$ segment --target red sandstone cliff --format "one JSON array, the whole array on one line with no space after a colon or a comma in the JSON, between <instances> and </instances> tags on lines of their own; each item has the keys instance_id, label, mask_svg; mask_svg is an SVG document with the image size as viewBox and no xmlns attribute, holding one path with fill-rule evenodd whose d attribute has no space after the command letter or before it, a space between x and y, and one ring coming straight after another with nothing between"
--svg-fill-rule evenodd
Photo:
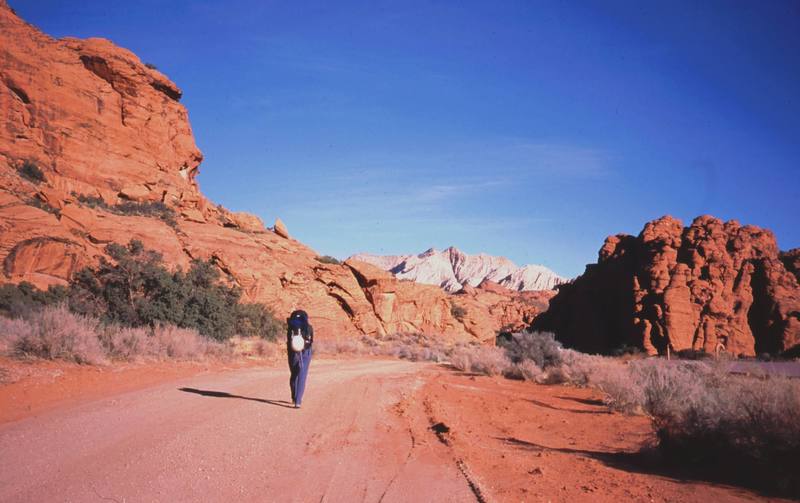
<instances>
[{"instance_id":1,"label":"red sandstone cliff","mask_svg":"<svg viewBox=\"0 0 800 503\"><path fill-rule=\"evenodd\" d=\"M525 327L537 311L537 304L524 296L476 290L473 294L454 298L436 287L403 282L357 264L334 265L317 262L317 253L290 237L282 223L276 221L275 232L266 229L259 218L245 213L232 213L205 200L194 179L203 156L194 143L186 109L180 104L181 90L163 74L143 64L134 54L104 39L53 39L21 20L0 0L0 256L3 282L29 281L41 287L68 281L77 269L97 262L107 243L139 239L148 247L162 252L167 263L185 268L192 258L212 259L230 282L242 287L247 300L263 302L282 315L301 305L311 312L320 335L337 336L414 331L456 339L491 339L497 329ZM173 225L159 218L121 214L112 208L125 201L163 203L178 215ZM27 162L42 170L45 180L38 183L22 177L20 170ZM456 319L451 311L451 301L466 308L466 315Z\"/></svg>"},{"instance_id":2,"label":"red sandstone cliff","mask_svg":"<svg viewBox=\"0 0 800 503\"><path fill-rule=\"evenodd\" d=\"M651 353L664 352L668 345L674 350L695 349L714 352L720 342L731 353L738 355L773 354L796 349L800 346L800 288L797 275L798 250L781 254L771 231L733 221L724 222L709 216L697 217L687 228L679 220L665 216L646 225L638 237L619 235L607 238L599 253L598 263L587 266L586 272L571 284L563 286L551 302L549 311L535 320L533 329L554 331L566 345L593 352L608 352L624 344L635 345Z\"/></svg>"}]
</instances>

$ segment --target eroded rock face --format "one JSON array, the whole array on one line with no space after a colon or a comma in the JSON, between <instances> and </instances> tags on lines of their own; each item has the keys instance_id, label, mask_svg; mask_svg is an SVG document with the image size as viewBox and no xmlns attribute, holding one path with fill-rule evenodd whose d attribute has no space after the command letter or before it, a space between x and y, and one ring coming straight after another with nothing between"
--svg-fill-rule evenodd
<instances>
[{"instance_id":1,"label":"eroded rock face","mask_svg":"<svg viewBox=\"0 0 800 503\"><path fill-rule=\"evenodd\" d=\"M585 351L607 352L626 344L640 347L652 354L665 352L668 346L674 351L693 349L712 353L723 347L729 352L737 355L774 354L790 350L800 344L800 288L796 274L797 250L780 254L773 234L767 230L733 221L725 222L709 216L700 216L684 229L680 220L665 216L646 225L638 237L620 235L608 237L599 253L599 263L587 266L586 272L571 284L562 286L551 302L550 309L534 322L534 329L554 331L565 344Z\"/></svg>"},{"instance_id":2,"label":"eroded rock face","mask_svg":"<svg viewBox=\"0 0 800 503\"><path fill-rule=\"evenodd\" d=\"M316 252L292 238L279 218L269 233L258 216L230 211L209 202L199 191L194 179L202 157L194 142L186 110L179 102L182 91L164 75L142 63L134 54L103 39L52 39L21 20L0 0L0 262L3 266L0 282L28 281L40 287L66 283L78 269L97 263L108 243L139 239L147 248L158 250L171 267L187 268L194 257L215 262L227 282L240 286L247 301L263 302L281 316L301 307L310 312L319 337L334 338L399 332L418 332L461 340L492 340L495 330L508 325L522 328L537 311L525 298L495 293L479 293L457 301L465 304L469 314L462 322L451 314L451 297L440 289L383 276L358 266L319 263ZM125 213L119 205L163 204L171 218ZM41 171L42 177L23 176L22 167L33 164Z\"/></svg>"}]
</instances>

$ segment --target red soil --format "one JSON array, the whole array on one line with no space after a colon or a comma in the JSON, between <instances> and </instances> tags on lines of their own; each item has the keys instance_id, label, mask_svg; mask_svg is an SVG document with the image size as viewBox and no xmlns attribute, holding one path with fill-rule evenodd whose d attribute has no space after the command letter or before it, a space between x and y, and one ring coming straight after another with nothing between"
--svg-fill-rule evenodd
<instances>
[{"instance_id":1,"label":"red soil","mask_svg":"<svg viewBox=\"0 0 800 503\"><path fill-rule=\"evenodd\" d=\"M0 464L8 468L0 476L0 500L39 501L55 498L81 500L99 495L124 500L166 501L200 499L207 501L262 501L269 495L287 501L470 501L764 501L764 496L744 489L697 480L685 480L662 467L655 457L638 453L655 440L647 419L608 412L593 390L538 385L496 378L470 376L432 365L391 360L315 360L303 410L287 408L287 372L280 363L164 363L101 368L47 362L23 363L0 360L0 379L11 384L0 384ZM297 471L310 475L299 485L292 482Z\"/></svg>"}]
</instances>

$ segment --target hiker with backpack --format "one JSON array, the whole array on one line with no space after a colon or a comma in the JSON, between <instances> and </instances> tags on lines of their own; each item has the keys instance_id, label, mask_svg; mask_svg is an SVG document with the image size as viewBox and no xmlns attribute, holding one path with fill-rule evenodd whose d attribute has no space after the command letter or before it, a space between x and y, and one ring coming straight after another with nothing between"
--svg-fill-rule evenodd
<instances>
[{"instance_id":1,"label":"hiker with backpack","mask_svg":"<svg viewBox=\"0 0 800 503\"><path fill-rule=\"evenodd\" d=\"M300 408L304 392L309 367L311 362L313 337L313 328L308 319L308 314L302 310L294 310L287 321L287 353L290 372L290 385L293 404L295 408Z\"/></svg>"}]
</instances>

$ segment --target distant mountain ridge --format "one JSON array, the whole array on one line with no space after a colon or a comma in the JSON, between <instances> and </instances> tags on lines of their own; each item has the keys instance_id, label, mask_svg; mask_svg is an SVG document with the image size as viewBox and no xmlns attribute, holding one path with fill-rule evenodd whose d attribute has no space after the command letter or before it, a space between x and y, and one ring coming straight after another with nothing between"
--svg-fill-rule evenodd
<instances>
[{"instance_id":1,"label":"distant mountain ridge","mask_svg":"<svg viewBox=\"0 0 800 503\"><path fill-rule=\"evenodd\" d=\"M412 280L419 283L437 285L449 292L457 292L467 285L475 287L487 280L497 283L511 290L520 291L550 290L568 280L543 266L534 264L519 267L508 258L488 255L483 253L476 255L469 255L452 246L442 251L432 248L418 255L397 255L385 256L362 253L351 256L348 260L357 260L369 263L392 273L398 278Z\"/></svg>"}]
</instances>

